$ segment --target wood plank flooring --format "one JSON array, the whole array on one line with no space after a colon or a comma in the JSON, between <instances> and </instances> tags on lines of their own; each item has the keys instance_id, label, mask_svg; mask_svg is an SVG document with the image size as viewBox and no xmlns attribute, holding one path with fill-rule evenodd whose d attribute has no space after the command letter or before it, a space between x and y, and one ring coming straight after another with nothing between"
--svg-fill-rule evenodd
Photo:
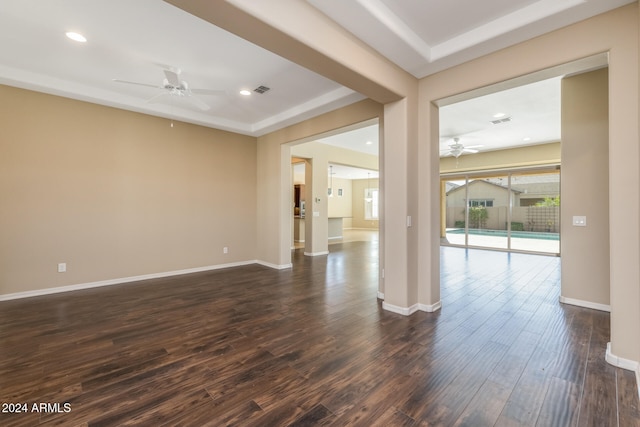
<instances>
[{"instance_id":1,"label":"wood plank flooring","mask_svg":"<svg viewBox=\"0 0 640 427\"><path fill-rule=\"evenodd\" d=\"M304 257L301 250L294 251L294 268L282 272L256 265L0 303L0 403L28 403L27 413L0 413L0 426L62 425L67 426L226 426L640 426L640 412L634 373L609 366L603 358L609 335L608 313L559 304L559 258L442 247L442 310L436 313L419 313L406 317L384 311L376 298L378 241L334 244L327 257ZM61 404L34 411L33 403Z\"/></svg>"}]
</instances>

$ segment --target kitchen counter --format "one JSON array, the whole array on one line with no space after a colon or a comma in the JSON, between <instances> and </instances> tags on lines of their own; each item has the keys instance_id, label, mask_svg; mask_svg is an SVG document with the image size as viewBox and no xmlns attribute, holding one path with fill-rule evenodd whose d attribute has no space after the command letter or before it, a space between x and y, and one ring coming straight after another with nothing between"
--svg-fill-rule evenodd
<instances>
[{"instance_id":1,"label":"kitchen counter","mask_svg":"<svg viewBox=\"0 0 640 427\"><path fill-rule=\"evenodd\" d=\"M328 240L343 239L343 219L346 217L328 217ZM305 242L305 217L296 215L294 218L294 227L293 234L294 242Z\"/></svg>"}]
</instances>

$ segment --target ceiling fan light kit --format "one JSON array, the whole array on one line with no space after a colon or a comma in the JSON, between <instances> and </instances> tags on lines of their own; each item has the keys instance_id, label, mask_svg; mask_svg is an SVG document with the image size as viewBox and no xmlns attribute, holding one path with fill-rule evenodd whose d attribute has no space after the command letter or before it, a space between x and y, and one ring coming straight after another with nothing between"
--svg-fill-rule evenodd
<instances>
[{"instance_id":1,"label":"ceiling fan light kit","mask_svg":"<svg viewBox=\"0 0 640 427\"><path fill-rule=\"evenodd\" d=\"M462 143L459 142L459 138L455 137L457 138L453 138L453 143L450 143L449 146L448 151L444 153L444 156L452 156L456 158L460 157L463 153L475 154L480 151L474 148L481 148L483 145L477 145L465 147Z\"/></svg>"}]
</instances>

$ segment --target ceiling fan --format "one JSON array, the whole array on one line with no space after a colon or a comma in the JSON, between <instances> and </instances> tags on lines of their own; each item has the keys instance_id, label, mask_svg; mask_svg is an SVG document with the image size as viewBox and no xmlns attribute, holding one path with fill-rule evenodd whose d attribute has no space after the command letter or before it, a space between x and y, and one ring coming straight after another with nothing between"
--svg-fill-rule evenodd
<instances>
[{"instance_id":1,"label":"ceiling fan","mask_svg":"<svg viewBox=\"0 0 640 427\"><path fill-rule=\"evenodd\" d=\"M148 87L162 89L162 92L147 100L147 102L156 102L166 96L172 96L183 97L200 109L205 111L210 109L211 107L193 94L202 94L217 95L227 93L223 90L194 89L190 88L187 82L180 79L181 70L172 67L163 69L165 77L159 85L128 81L117 79L112 79L115 82Z\"/></svg>"},{"instance_id":2,"label":"ceiling fan","mask_svg":"<svg viewBox=\"0 0 640 427\"><path fill-rule=\"evenodd\" d=\"M452 156L456 158L465 153L474 154L480 152L476 149L481 147L484 145L475 145L466 147L461 143L459 141L459 137L453 138L453 143L450 143L447 150L443 153L440 153L444 156Z\"/></svg>"}]
</instances>

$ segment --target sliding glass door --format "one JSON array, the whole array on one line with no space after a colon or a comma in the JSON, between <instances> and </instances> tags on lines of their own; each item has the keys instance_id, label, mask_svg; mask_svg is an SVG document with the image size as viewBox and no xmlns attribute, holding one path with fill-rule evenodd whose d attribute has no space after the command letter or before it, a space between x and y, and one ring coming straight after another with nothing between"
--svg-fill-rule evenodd
<instances>
[{"instance_id":1,"label":"sliding glass door","mask_svg":"<svg viewBox=\"0 0 640 427\"><path fill-rule=\"evenodd\" d=\"M514 205L512 216L513 220L512 225L511 248L522 251L529 251L551 253L560 253L560 180L559 171L545 173L517 174L512 175L512 189L517 193L517 201Z\"/></svg>"},{"instance_id":2,"label":"sliding glass door","mask_svg":"<svg viewBox=\"0 0 640 427\"><path fill-rule=\"evenodd\" d=\"M459 246L542 253L559 254L560 216L560 182L559 169L530 171L512 171L499 174L469 174L442 179L442 225L441 235L443 244Z\"/></svg>"}]
</instances>

